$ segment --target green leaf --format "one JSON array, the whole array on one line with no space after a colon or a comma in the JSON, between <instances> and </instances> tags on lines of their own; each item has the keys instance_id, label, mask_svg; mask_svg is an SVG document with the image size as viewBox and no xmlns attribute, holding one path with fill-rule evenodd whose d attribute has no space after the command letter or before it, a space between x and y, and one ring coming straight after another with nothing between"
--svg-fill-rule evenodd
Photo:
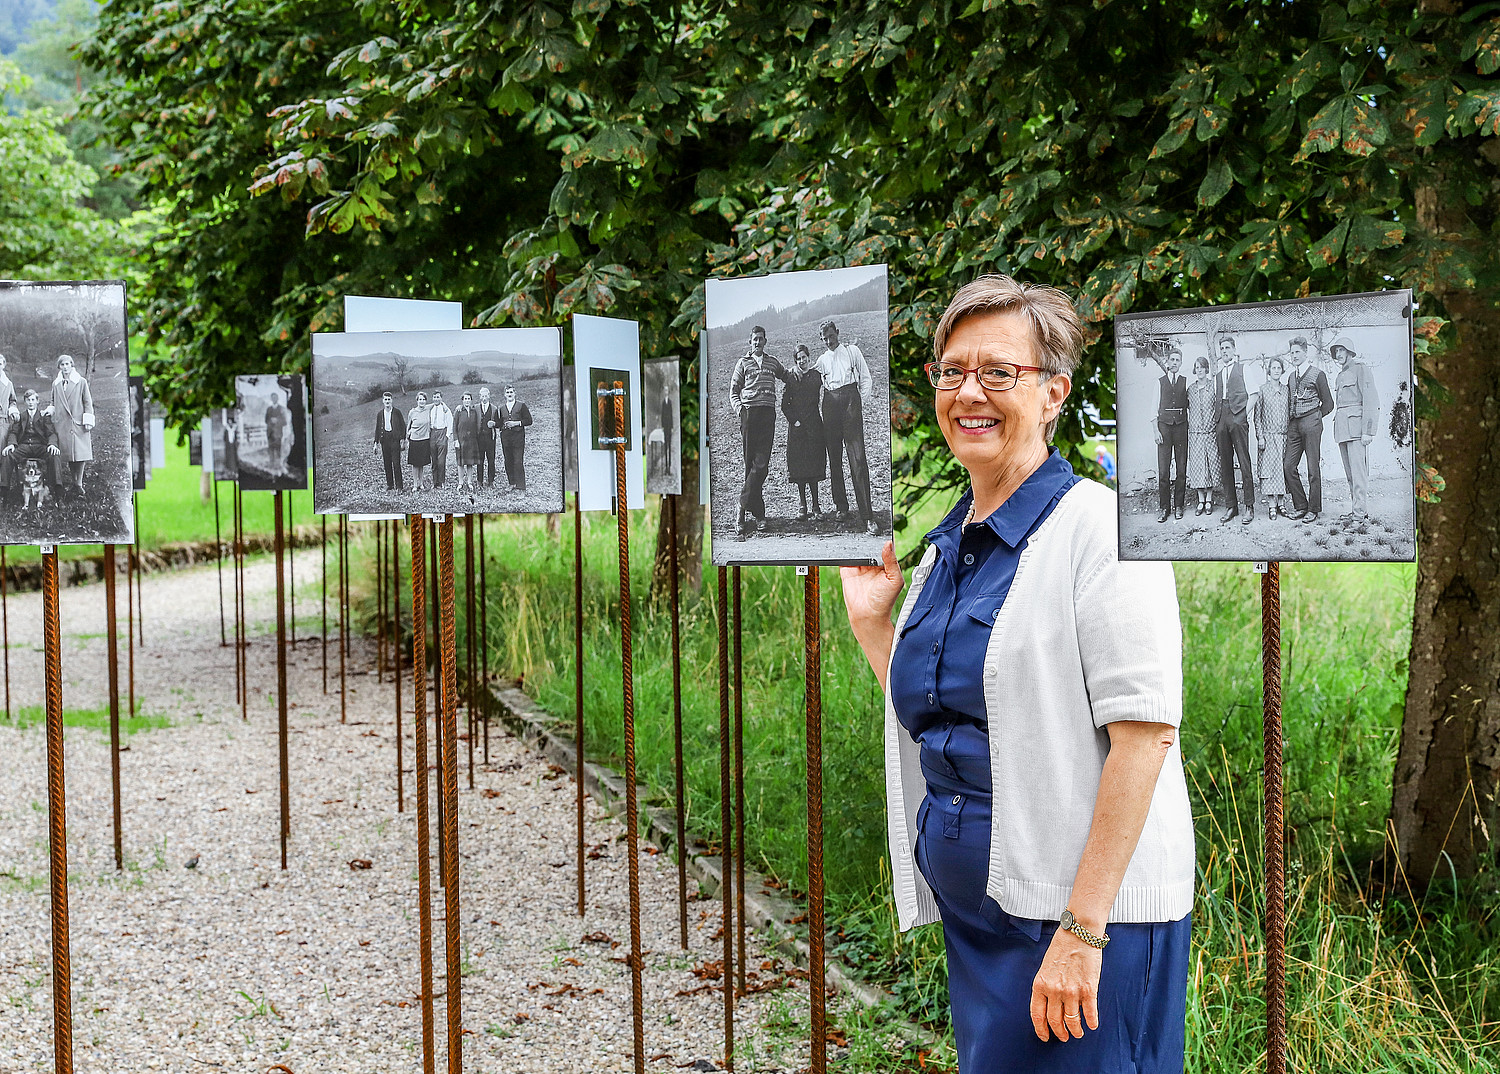
<instances>
[{"instance_id":1,"label":"green leaf","mask_svg":"<svg viewBox=\"0 0 1500 1074\"><path fill-rule=\"evenodd\" d=\"M1220 156L1211 163L1200 185L1197 196L1198 204L1203 207L1210 207L1216 204L1225 196L1233 185L1233 179L1230 167L1224 157Z\"/></svg>"}]
</instances>

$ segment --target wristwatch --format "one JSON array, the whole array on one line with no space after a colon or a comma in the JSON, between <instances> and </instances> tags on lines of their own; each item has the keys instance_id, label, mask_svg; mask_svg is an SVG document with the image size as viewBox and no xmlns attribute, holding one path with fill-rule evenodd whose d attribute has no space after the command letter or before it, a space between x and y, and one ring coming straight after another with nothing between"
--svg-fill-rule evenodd
<instances>
[{"instance_id":1,"label":"wristwatch","mask_svg":"<svg viewBox=\"0 0 1500 1074\"><path fill-rule=\"evenodd\" d=\"M1087 944L1101 951L1109 942L1109 935L1097 936L1079 923L1070 909L1064 909L1060 921L1060 928L1065 931L1071 932Z\"/></svg>"}]
</instances>

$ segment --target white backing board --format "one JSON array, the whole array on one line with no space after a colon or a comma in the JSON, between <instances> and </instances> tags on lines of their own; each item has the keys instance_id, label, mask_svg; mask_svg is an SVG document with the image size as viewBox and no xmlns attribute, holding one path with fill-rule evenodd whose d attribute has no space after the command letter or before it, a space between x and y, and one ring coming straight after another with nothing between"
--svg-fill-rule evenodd
<instances>
[{"instance_id":1,"label":"white backing board","mask_svg":"<svg viewBox=\"0 0 1500 1074\"><path fill-rule=\"evenodd\" d=\"M616 487L614 452L594 449L591 444L590 423L582 419L583 406L593 399L587 382L589 368L600 367L628 371L632 387L628 422L631 429L640 430L642 421L640 393L641 371L638 322L621 319L573 315L575 398L580 401L577 426L579 461L579 502L581 510L610 510ZM638 434L626 454L628 508L643 509L645 504L644 457L640 438Z\"/></svg>"}]
</instances>

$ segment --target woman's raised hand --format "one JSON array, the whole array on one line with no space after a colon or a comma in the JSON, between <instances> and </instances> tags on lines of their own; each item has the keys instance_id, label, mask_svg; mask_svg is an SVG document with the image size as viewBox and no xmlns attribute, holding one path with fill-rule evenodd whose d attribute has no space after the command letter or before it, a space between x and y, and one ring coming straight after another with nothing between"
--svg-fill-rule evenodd
<instances>
[{"instance_id":1,"label":"woman's raised hand","mask_svg":"<svg viewBox=\"0 0 1500 1074\"><path fill-rule=\"evenodd\" d=\"M881 565L845 566L840 571L844 598L849 619L856 627L864 623L883 621L889 625L892 611L904 586L904 579L896 558L892 541L886 541L882 549L882 561Z\"/></svg>"},{"instance_id":2,"label":"woman's raised hand","mask_svg":"<svg viewBox=\"0 0 1500 1074\"><path fill-rule=\"evenodd\" d=\"M841 568L842 588L851 628L884 691L895 630L890 614L903 588L904 580L895 556L893 543L887 540L882 549L882 564Z\"/></svg>"}]
</instances>

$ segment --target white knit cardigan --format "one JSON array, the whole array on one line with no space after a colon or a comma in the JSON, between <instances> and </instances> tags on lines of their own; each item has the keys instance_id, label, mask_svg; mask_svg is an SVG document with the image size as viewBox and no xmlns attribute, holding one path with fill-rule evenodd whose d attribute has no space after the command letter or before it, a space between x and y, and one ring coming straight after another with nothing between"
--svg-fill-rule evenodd
<instances>
[{"instance_id":1,"label":"white knit cardigan","mask_svg":"<svg viewBox=\"0 0 1500 1074\"><path fill-rule=\"evenodd\" d=\"M984 691L992 777L993 813L986 893L1013 917L1055 921L1066 907L1093 817L1098 785L1110 744L1106 724L1127 719L1180 726L1182 708L1181 631L1172 564L1118 561L1117 495L1103 485L1083 479L1068 490L1022 551L1010 590L995 620L984 663ZM1145 824L1108 919L1117 922L1173 922L1191 911L1195 876L1194 837L1178 736L1165 758ZM885 742L889 842L900 929L940 919L933 895L914 863L917 812L926 792L918 744L899 722L886 689ZM936 550L930 547L915 572L895 627L897 640L932 568Z\"/></svg>"}]
</instances>

